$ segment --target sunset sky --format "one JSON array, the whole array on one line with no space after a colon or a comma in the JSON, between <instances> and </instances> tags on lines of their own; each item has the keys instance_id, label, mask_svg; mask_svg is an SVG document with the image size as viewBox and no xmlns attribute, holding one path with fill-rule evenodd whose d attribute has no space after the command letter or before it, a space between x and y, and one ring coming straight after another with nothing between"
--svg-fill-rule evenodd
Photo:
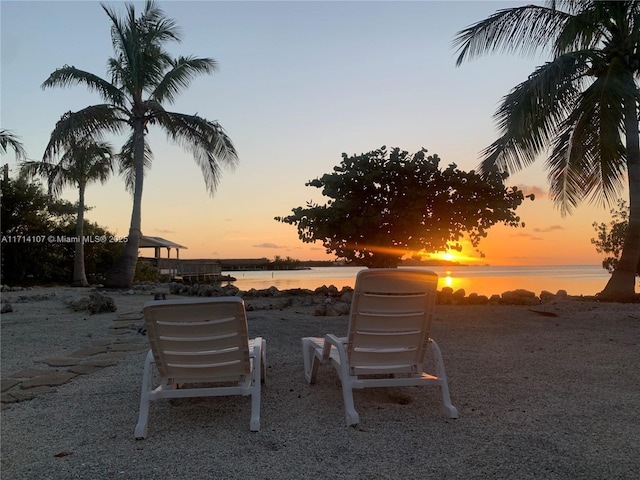
<instances>
[{"instance_id":1,"label":"sunset sky","mask_svg":"<svg viewBox=\"0 0 640 480\"><path fill-rule=\"evenodd\" d=\"M182 28L182 43L169 45L172 54L215 58L220 68L214 75L198 77L169 110L198 115L220 122L236 146L241 161L235 171L224 170L215 196L208 196L200 171L190 154L167 142L163 133L152 127L149 140L155 159L144 181L142 234L160 236L189 247L180 253L181 258L252 258L286 256L301 259L330 259L321 244L309 245L299 241L295 227L274 221L310 200L323 201L320 192L304 183L331 171L340 162L342 153L355 154L371 151L384 145L414 152L422 147L467 171L478 166L479 152L497 138L492 116L502 96L546 60L545 56L524 59L502 54L483 57L457 68L451 42L457 31L499 10L532 2L446 1L398 2L257 2L176 1L158 3ZM1 1L1 127L19 135L31 159L40 160L54 124L64 112L100 103L100 97L82 86L42 90L40 86L53 70L67 64L107 78L106 61L112 54L109 19L97 1L5 1ZM518 212L526 228L494 227L480 246L486 257L480 260L472 249L462 252L473 260L494 265L600 264L602 257L589 241L596 234L591 223L609 221L609 208L584 204L565 219L546 197L548 186L542 157L536 165L510 178L508 183L537 194L535 202L525 202ZM132 201L121 177L115 176L105 185L91 185L87 191L88 219L124 236L128 231ZM14 157L9 153L1 159L16 173ZM77 192L69 188L63 197L76 201ZM124 2L108 2L123 11ZM121 139L113 138L113 145L119 149Z\"/></svg>"}]
</instances>

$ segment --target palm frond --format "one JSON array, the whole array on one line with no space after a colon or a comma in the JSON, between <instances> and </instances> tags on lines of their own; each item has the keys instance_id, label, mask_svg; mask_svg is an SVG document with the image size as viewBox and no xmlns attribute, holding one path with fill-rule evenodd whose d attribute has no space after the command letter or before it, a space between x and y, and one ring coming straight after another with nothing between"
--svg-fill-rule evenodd
<instances>
[{"instance_id":1,"label":"palm frond","mask_svg":"<svg viewBox=\"0 0 640 480\"><path fill-rule=\"evenodd\" d=\"M0 129L0 151L6 153L9 146L14 152L17 160L26 159L27 155L22 143L16 135L12 132L8 130L4 129Z\"/></svg>"},{"instance_id":2,"label":"palm frond","mask_svg":"<svg viewBox=\"0 0 640 480\"><path fill-rule=\"evenodd\" d=\"M219 124L195 115L188 115L171 112L165 112L154 117L165 130L169 138L185 149L190 151L202 171L206 187L211 195L215 192L219 180L221 166L233 168L237 165L238 159L237 153L231 140Z\"/></svg>"},{"instance_id":3,"label":"palm frond","mask_svg":"<svg viewBox=\"0 0 640 480\"><path fill-rule=\"evenodd\" d=\"M71 66L65 66L56 70L40 85L43 89L57 86L64 87L80 84L83 84L90 90L98 92L104 100L117 105L122 105L125 99L122 93L116 86L92 73L81 70Z\"/></svg>"},{"instance_id":4,"label":"palm frond","mask_svg":"<svg viewBox=\"0 0 640 480\"><path fill-rule=\"evenodd\" d=\"M126 118L122 118L120 111L111 105L103 104L88 107L76 112L68 112L64 114L56 124L50 136L50 139L43 156L44 161L48 161L68 145L72 144L83 138L88 137L96 141L101 140L104 133L117 133L127 126Z\"/></svg>"},{"instance_id":5,"label":"palm frond","mask_svg":"<svg viewBox=\"0 0 640 480\"><path fill-rule=\"evenodd\" d=\"M625 185L626 153L622 138L625 100L638 98L638 90L632 90L623 80L623 76L615 72L615 65L611 65L609 74L600 76L580 96L572 113L562 125L554 142L552 152L546 164L549 171L550 193L552 200L559 205L563 214L569 213L585 197L591 202L610 206L618 197Z\"/></svg>"},{"instance_id":6,"label":"palm frond","mask_svg":"<svg viewBox=\"0 0 640 480\"><path fill-rule=\"evenodd\" d=\"M124 178L126 190L133 194L135 183L135 177L134 144L134 136L133 132L128 138L117 157L117 159L119 166L119 174ZM145 138L143 161L143 172L146 172L151 167L153 159L153 154Z\"/></svg>"},{"instance_id":7,"label":"palm frond","mask_svg":"<svg viewBox=\"0 0 640 480\"><path fill-rule=\"evenodd\" d=\"M114 83L121 86L133 96L135 101L141 101L143 91L151 92L162 79L166 70L171 67L171 57L161 46L169 40L179 41L179 32L175 21L166 17L163 11L156 6L155 2L147 1L140 17L136 18L135 8L131 4L127 6L127 14L124 18L120 18L115 11L104 5L102 6L112 22L112 42L116 56L109 59L108 64L109 72Z\"/></svg>"},{"instance_id":8,"label":"palm frond","mask_svg":"<svg viewBox=\"0 0 640 480\"><path fill-rule=\"evenodd\" d=\"M568 8L572 8L573 12L566 20L561 31L554 44L554 49L555 55L560 55L575 50L596 49L601 42L609 37L609 32L604 26L608 21L608 16L604 7L607 2L592 1L572 2L564 2Z\"/></svg>"},{"instance_id":9,"label":"palm frond","mask_svg":"<svg viewBox=\"0 0 640 480\"><path fill-rule=\"evenodd\" d=\"M529 78L514 88L503 100L494 117L501 134L500 138L484 150L481 154L483 158L479 168L485 174L496 169L503 172L512 173L532 164L554 136L556 128L567 116L573 107L573 103L579 94L584 75L590 69L590 62L594 54L592 50L565 54L537 68Z\"/></svg>"},{"instance_id":10,"label":"palm frond","mask_svg":"<svg viewBox=\"0 0 640 480\"><path fill-rule=\"evenodd\" d=\"M520 7L500 10L486 19L475 23L458 32L452 43L458 54L456 65L461 65L464 61L487 53L500 52L514 53L518 51L527 56L532 55L540 49L553 43L554 39L559 35L570 14L553 8L531 5Z\"/></svg>"},{"instance_id":11,"label":"palm frond","mask_svg":"<svg viewBox=\"0 0 640 480\"><path fill-rule=\"evenodd\" d=\"M157 86L151 97L155 100L160 103L166 100L170 104L174 103L176 95L189 86L190 83L196 75L205 73L207 74L212 73L217 70L218 66L215 60L208 58L180 57L172 62L172 69L167 72Z\"/></svg>"}]
</instances>

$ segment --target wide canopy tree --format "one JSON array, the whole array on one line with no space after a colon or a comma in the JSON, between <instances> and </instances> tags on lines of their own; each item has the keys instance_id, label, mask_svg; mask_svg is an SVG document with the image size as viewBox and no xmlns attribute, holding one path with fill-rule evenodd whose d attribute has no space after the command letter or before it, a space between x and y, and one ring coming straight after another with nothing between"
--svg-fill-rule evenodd
<instances>
[{"instance_id":1,"label":"wide canopy tree","mask_svg":"<svg viewBox=\"0 0 640 480\"><path fill-rule=\"evenodd\" d=\"M179 27L152 1L148 0L138 17L132 4L126 4L126 14L121 17L111 8L101 5L111 21L111 35L114 54L108 61L109 81L72 66L65 66L54 71L42 85L43 89L81 84L98 93L105 103L90 106L69 115L67 122L59 122L52 133L48 149L54 149L83 134L91 134L95 139L107 133L127 133L128 136L120 156L123 171L128 173L128 183L133 193L133 205L127 244L116 266L107 275L107 286L124 288L130 286L133 280L141 232L141 206L145 165L149 165L151 157L146 138L149 127L158 125L167 134L168 138L192 153L203 174L206 187L211 195L215 192L219 178L221 166L235 166L238 160L236 151L230 139L219 124L196 115L190 115L168 111L164 106L175 102L177 95L186 88L197 75L213 73L217 68L216 62L211 58L172 57L164 46L169 42L180 42Z\"/></svg>"},{"instance_id":2,"label":"wide canopy tree","mask_svg":"<svg viewBox=\"0 0 640 480\"><path fill-rule=\"evenodd\" d=\"M629 192L629 223L620 260L608 283L598 296L604 300L635 301L635 275L640 255L640 149L639 142L640 2L633 1L558 0L546 2L545 6L531 5L500 10L491 16L460 31L452 42L458 49L457 65L474 57L497 51L532 53L547 48L553 59L538 68L525 80L504 97L495 115L501 136L483 151L481 171L487 173L496 170L511 173L528 166L548 150L547 165L551 197L565 215L584 200L611 206L623 193L626 180Z\"/></svg>"},{"instance_id":3,"label":"wide canopy tree","mask_svg":"<svg viewBox=\"0 0 640 480\"><path fill-rule=\"evenodd\" d=\"M309 203L306 208L300 207L292 209L292 215L274 218L278 221L297 226L299 238L306 244L321 240L328 253L334 252L337 257L370 267L395 267L405 255L432 253L452 249L461 250L461 239L466 236L475 248L491 226L502 223L512 226L522 225L514 210L526 199L524 193L516 187L504 187L502 174L495 173L483 178L477 173L460 171L454 163L441 170L438 155L427 156L425 148L412 155L395 147L389 151L383 147L370 152L351 156L343 154L341 163L330 173L309 182L305 185L322 189L322 194L330 199L324 205Z\"/></svg>"},{"instance_id":4,"label":"wide canopy tree","mask_svg":"<svg viewBox=\"0 0 640 480\"><path fill-rule=\"evenodd\" d=\"M94 182L105 183L110 177L113 172L113 147L107 142L96 142L89 136L76 139L68 136L68 143L46 149L45 156L41 162L33 161L21 163L21 173L28 176L38 175L47 180L49 195L58 196L66 186L72 186L78 188L78 197L75 235L77 239L75 245L72 285L84 287L89 285L85 270L84 231L85 194L87 185ZM66 122L70 112L62 116L60 122ZM60 155L58 162L54 163L54 157Z\"/></svg>"}]
</instances>

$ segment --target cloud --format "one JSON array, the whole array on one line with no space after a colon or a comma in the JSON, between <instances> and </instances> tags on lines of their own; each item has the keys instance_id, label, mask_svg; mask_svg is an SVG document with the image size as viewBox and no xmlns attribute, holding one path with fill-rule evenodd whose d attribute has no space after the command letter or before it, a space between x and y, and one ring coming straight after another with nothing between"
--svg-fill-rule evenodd
<instances>
[{"instance_id":1,"label":"cloud","mask_svg":"<svg viewBox=\"0 0 640 480\"><path fill-rule=\"evenodd\" d=\"M264 243L253 245L252 246L256 248L261 248L278 249L282 249L287 247L268 242L264 242Z\"/></svg>"},{"instance_id":2,"label":"cloud","mask_svg":"<svg viewBox=\"0 0 640 480\"><path fill-rule=\"evenodd\" d=\"M546 228L535 228L534 231L538 233L548 233L556 231L561 231L565 228L560 225L553 225Z\"/></svg>"},{"instance_id":3,"label":"cloud","mask_svg":"<svg viewBox=\"0 0 640 480\"><path fill-rule=\"evenodd\" d=\"M529 233L516 233L510 236L514 237L518 237L536 241L540 241L544 239L543 238L538 236L533 235Z\"/></svg>"},{"instance_id":4,"label":"cloud","mask_svg":"<svg viewBox=\"0 0 640 480\"><path fill-rule=\"evenodd\" d=\"M536 198L540 199L548 197L548 191L540 187L536 186L532 186L521 184L517 186L526 195L534 194Z\"/></svg>"},{"instance_id":5,"label":"cloud","mask_svg":"<svg viewBox=\"0 0 640 480\"><path fill-rule=\"evenodd\" d=\"M164 234L171 234L175 233L175 231L166 229L155 229L155 233L156 232Z\"/></svg>"}]
</instances>

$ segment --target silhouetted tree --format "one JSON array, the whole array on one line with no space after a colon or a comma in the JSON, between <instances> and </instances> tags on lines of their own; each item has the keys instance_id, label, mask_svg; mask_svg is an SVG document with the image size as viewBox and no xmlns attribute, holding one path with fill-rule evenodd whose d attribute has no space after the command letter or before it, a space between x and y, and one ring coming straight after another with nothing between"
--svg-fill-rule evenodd
<instances>
[{"instance_id":1,"label":"silhouetted tree","mask_svg":"<svg viewBox=\"0 0 640 480\"><path fill-rule=\"evenodd\" d=\"M293 214L285 217L275 217L277 221L297 226L299 238L306 244L321 240L328 253L334 252L336 256L371 267L395 267L404 255L417 251L434 252L462 248L459 242L465 234L475 248L496 222L518 227L522 223L514 211L526 198L521 190L503 186L504 176L498 173L490 174L483 178L475 172L461 172L454 163L443 169L439 168L440 158L436 155L427 156L425 148L412 155L397 148L388 151L383 148L355 156L342 155L342 161L332 172L305 184L322 189L323 195L329 198L325 205L309 203L306 208L299 207L292 209Z\"/></svg>"}]
</instances>

